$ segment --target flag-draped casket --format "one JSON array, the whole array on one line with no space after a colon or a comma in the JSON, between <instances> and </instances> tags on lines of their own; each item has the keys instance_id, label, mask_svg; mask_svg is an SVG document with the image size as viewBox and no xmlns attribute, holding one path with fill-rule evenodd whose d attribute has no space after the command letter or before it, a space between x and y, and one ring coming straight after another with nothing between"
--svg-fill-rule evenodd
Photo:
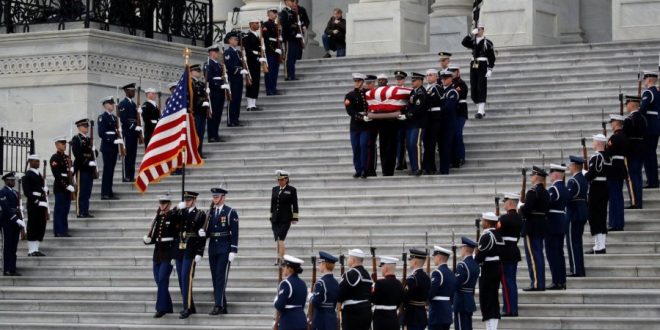
<instances>
[{"instance_id":1,"label":"flag-draped casket","mask_svg":"<svg viewBox=\"0 0 660 330\"><path fill-rule=\"evenodd\" d=\"M367 116L371 119L376 119L395 118L401 115L402 111L406 106L412 89L404 87L392 86L383 86L367 91L366 93L366 97L368 104L368 112Z\"/></svg>"}]
</instances>

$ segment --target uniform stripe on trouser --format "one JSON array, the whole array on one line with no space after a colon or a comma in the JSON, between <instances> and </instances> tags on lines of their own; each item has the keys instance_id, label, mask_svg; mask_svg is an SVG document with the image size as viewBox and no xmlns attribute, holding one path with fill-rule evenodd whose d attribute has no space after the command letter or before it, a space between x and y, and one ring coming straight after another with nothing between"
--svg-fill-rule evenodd
<instances>
[{"instance_id":1,"label":"uniform stripe on trouser","mask_svg":"<svg viewBox=\"0 0 660 330\"><path fill-rule=\"evenodd\" d=\"M529 258L531 263L533 274L534 279L534 283L533 288L538 288L537 274L535 261L534 260L534 255L532 251L531 243L530 238L527 234L525 237L527 243L526 250L527 248L527 253L529 253Z\"/></svg>"},{"instance_id":2,"label":"uniform stripe on trouser","mask_svg":"<svg viewBox=\"0 0 660 330\"><path fill-rule=\"evenodd\" d=\"M76 193L77 191L76 198L76 215L79 216L80 214L80 208L79 204L80 194L80 169L76 174Z\"/></svg>"},{"instance_id":3,"label":"uniform stripe on trouser","mask_svg":"<svg viewBox=\"0 0 660 330\"><path fill-rule=\"evenodd\" d=\"M510 294L509 289L507 282L506 275L504 270L504 266L500 263L501 282L502 284L503 302L505 306L507 314L511 314L511 304L509 294Z\"/></svg>"},{"instance_id":4,"label":"uniform stripe on trouser","mask_svg":"<svg viewBox=\"0 0 660 330\"><path fill-rule=\"evenodd\" d=\"M573 274L577 274L577 265L575 261L575 254L574 252L572 238L573 238L572 233L572 224L569 220L568 230L567 245L567 249L570 256L571 266L571 270Z\"/></svg>"},{"instance_id":5,"label":"uniform stripe on trouser","mask_svg":"<svg viewBox=\"0 0 660 330\"><path fill-rule=\"evenodd\" d=\"M422 141L421 137L422 129L420 128L418 129L417 144L417 160L418 170L421 168L422 164L422 154L421 143Z\"/></svg>"},{"instance_id":6,"label":"uniform stripe on trouser","mask_svg":"<svg viewBox=\"0 0 660 330\"><path fill-rule=\"evenodd\" d=\"M188 284L187 293L188 291L187 304L188 308L190 308L192 301L191 303L192 297L192 284L196 263L193 259L191 266L188 276L189 283Z\"/></svg>"},{"instance_id":7,"label":"uniform stripe on trouser","mask_svg":"<svg viewBox=\"0 0 660 330\"><path fill-rule=\"evenodd\" d=\"M637 205L636 200L636 198L632 181L629 170L628 162L628 158L624 156L624 164L626 171L627 175L626 184L628 189L630 201L632 206L636 206Z\"/></svg>"},{"instance_id":8,"label":"uniform stripe on trouser","mask_svg":"<svg viewBox=\"0 0 660 330\"><path fill-rule=\"evenodd\" d=\"M228 280L228 274L231 263L231 262L228 261L226 266L225 275L225 280L224 284L223 293L222 298L221 296L222 307L226 308L225 295L226 297L226 288Z\"/></svg>"}]
</instances>

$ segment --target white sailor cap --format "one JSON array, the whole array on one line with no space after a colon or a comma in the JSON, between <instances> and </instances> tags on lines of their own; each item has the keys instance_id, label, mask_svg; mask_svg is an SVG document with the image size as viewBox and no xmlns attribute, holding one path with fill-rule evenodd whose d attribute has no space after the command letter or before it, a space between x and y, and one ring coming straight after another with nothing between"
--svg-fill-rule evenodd
<instances>
[{"instance_id":1,"label":"white sailor cap","mask_svg":"<svg viewBox=\"0 0 660 330\"><path fill-rule=\"evenodd\" d=\"M452 71L452 72L461 70L459 66L454 64L450 64L447 68L448 71Z\"/></svg>"},{"instance_id":2,"label":"white sailor cap","mask_svg":"<svg viewBox=\"0 0 660 330\"><path fill-rule=\"evenodd\" d=\"M290 255L285 254L283 257L283 260L285 264L296 265L300 266L300 265L304 264L304 261L300 259Z\"/></svg>"},{"instance_id":3,"label":"white sailor cap","mask_svg":"<svg viewBox=\"0 0 660 330\"><path fill-rule=\"evenodd\" d=\"M504 200L519 200L520 198L520 194L515 192L510 192L508 193L504 193Z\"/></svg>"},{"instance_id":4,"label":"white sailor cap","mask_svg":"<svg viewBox=\"0 0 660 330\"><path fill-rule=\"evenodd\" d=\"M594 141L605 142L607 142L607 137L602 134L595 134L597 135L593 135L592 138Z\"/></svg>"},{"instance_id":5,"label":"white sailor cap","mask_svg":"<svg viewBox=\"0 0 660 330\"><path fill-rule=\"evenodd\" d=\"M388 78L389 77L385 74L381 74L383 73L377 75L377 79L383 79L387 80Z\"/></svg>"},{"instance_id":6,"label":"white sailor cap","mask_svg":"<svg viewBox=\"0 0 660 330\"><path fill-rule=\"evenodd\" d=\"M426 75L428 75L432 74L437 76L438 75L438 71L434 69L427 69L426 71Z\"/></svg>"},{"instance_id":7,"label":"white sailor cap","mask_svg":"<svg viewBox=\"0 0 660 330\"><path fill-rule=\"evenodd\" d=\"M167 85L168 89L175 88L178 84L178 82L172 82Z\"/></svg>"},{"instance_id":8,"label":"white sailor cap","mask_svg":"<svg viewBox=\"0 0 660 330\"><path fill-rule=\"evenodd\" d=\"M453 71L447 69L439 72L438 73L439 76L444 78L445 77L453 77Z\"/></svg>"},{"instance_id":9,"label":"white sailor cap","mask_svg":"<svg viewBox=\"0 0 660 330\"><path fill-rule=\"evenodd\" d=\"M351 249L348 251L348 255L351 256L359 258L364 258L368 256L360 249Z\"/></svg>"},{"instance_id":10,"label":"white sailor cap","mask_svg":"<svg viewBox=\"0 0 660 330\"><path fill-rule=\"evenodd\" d=\"M498 221L499 219L497 215L493 212L484 212L481 217L482 219L490 221Z\"/></svg>"},{"instance_id":11,"label":"white sailor cap","mask_svg":"<svg viewBox=\"0 0 660 330\"><path fill-rule=\"evenodd\" d=\"M643 73L643 77L646 78L651 77L658 78L658 72L656 71L644 71Z\"/></svg>"},{"instance_id":12,"label":"white sailor cap","mask_svg":"<svg viewBox=\"0 0 660 330\"><path fill-rule=\"evenodd\" d=\"M441 254L446 256L450 256L452 252L449 250L445 248L443 248L439 246L434 246L433 249L433 256Z\"/></svg>"},{"instance_id":13,"label":"white sailor cap","mask_svg":"<svg viewBox=\"0 0 660 330\"><path fill-rule=\"evenodd\" d=\"M170 202L171 200L171 196L168 194L164 194L166 195L161 195L157 198L159 198L159 202Z\"/></svg>"},{"instance_id":14,"label":"white sailor cap","mask_svg":"<svg viewBox=\"0 0 660 330\"><path fill-rule=\"evenodd\" d=\"M114 103L115 101L114 102L114 97L112 96L106 96L101 99L101 103L102 105L106 103Z\"/></svg>"},{"instance_id":15,"label":"white sailor cap","mask_svg":"<svg viewBox=\"0 0 660 330\"><path fill-rule=\"evenodd\" d=\"M157 89L156 89L152 87L145 89L145 94L148 93L156 93L158 92Z\"/></svg>"},{"instance_id":16,"label":"white sailor cap","mask_svg":"<svg viewBox=\"0 0 660 330\"><path fill-rule=\"evenodd\" d=\"M366 79L366 75L365 75L361 73L353 73L352 76L353 79L356 80L364 80Z\"/></svg>"},{"instance_id":17,"label":"white sailor cap","mask_svg":"<svg viewBox=\"0 0 660 330\"><path fill-rule=\"evenodd\" d=\"M54 137L53 142L56 143L61 142L65 143L67 142L67 138L64 136L59 136L55 138Z\"/></svg>"},{"instance_id":18,"label":"white sailor cap","mask_svg":"<svg viewBox=\"0 0 660 330\"><path fill-rule=\"evenodd\" d=\"M281 179L287 178L289 177L289 173L287 171L281 170L277 170L275 173L278 180Z\"/></svg>"},{"instance_id":19,"label":"white sailor cap","mask_svg":"<svg viewBox=\"0 0 660 330\"><path fill-rule=\"evenodd\" d=\"M383 265L392 264L396 264L399 260L399 259L392 257L384 256L380 256L380 265L378 266L382 267Z\"/></svg>"},{"instance_id":20,"label":"white sailor cap","mask_svg":"<svg viewBox=\"0 0 660 330\"><path fill-rule=\"evenodd\" d=\"M485 28L485 26L482 22L478 22L477 27L478 28Z\"/></svg>"},{"instance_id":21,"label":"white sailor cap","mask_svg":"<svg viewBox=\"0 0 660 330\"><path fill-rule=\"evenodd\" d=\"M550 172L554 172L555 171L560 172L564 172L566 171L566 167L562 165L558 164L552 164L551 162L550 167Z\"/></svg>"},{"instance_id":22,"label":"white sailor cap","mask_svg":"<svg viewBox=\"0 0 660 330\"><path fill-rule=\"evenodd\" d=\"M253 18L249 20L248 23L261 23L261 20L258 18Z\"/></svg>"},{"instance_id":23,"label":"white sailor cap","mask_svg":"<svg viewBox=\"0 0 660 330\"><path fill-rule=\"evenodd\" d=\"M623 121L625 120L625 116L623 116L615 114L610 114L609 116L610 122L615 121Z\"/></svg>"},{"instance_id":24,"label":"white sailor cap","mask_svg":"<svg viewBox=\"0 0 660 330\"><path fill-rule=\"evenodd\" d=\"M39 156L36 154L30 154L27 159L28 160L40 160Z\"/></svg>"}]
</instances>

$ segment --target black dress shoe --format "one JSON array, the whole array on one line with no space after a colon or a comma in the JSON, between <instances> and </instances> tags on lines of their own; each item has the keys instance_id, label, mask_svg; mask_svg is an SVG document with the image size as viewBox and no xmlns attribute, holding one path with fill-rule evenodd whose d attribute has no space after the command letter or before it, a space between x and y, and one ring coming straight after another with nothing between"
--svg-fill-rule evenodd
<instances>
[{"instance_id":1,"label":"black dress shoe","mask_svg":"<svg viewBox=\"0 0 660 330\"><path fill-rule=\"evenodd\" d=\"M587 250L586 254L606 254L606 249L596 250L592 249L588 251Z\"/></svg>"},{"instance_id":2,"label":"black dress shoe","mask_svg":"<svg viewBox=\"0 0 660 330\"><path fill-rule=\"evenodd\" d=\"M646 185L642 188L645 189L655 189L659 187L658 185Z\"/></svg>"},{"instance_id":3,"label":"black dress shoe","mask_svg":"<svg viewBox=\"0 0 660 330\"><path fill-rule=\"evenodd\" d=\"M28 257L31 257L38 256L34 253L36 252L32 252L27 254Z\"/></svg>"},{"instance_id":4,"label":"black dress shoe","mask_svg":"<svg viewBox=\"0 0 660 330\"><path fill-rule=\"evenodd\" d=\"M228 310L227 307L225 307L221 310L221 314L228 314Z\"/></svg>"},{"instance_id":5,"label":"black dress shoe","mask_svg":"<svg viewBox=\"0 0 660 330\"><path fill-rule=\"evenodd\" d=\"M218 306L214 306L213 310L208 314L211 315L219 315L221 311L221 308Z\"/></svg>"},{"instance_id":6,"label":"black dress shoe","mask_svg":"<svg viewBox=\"0 0 660 330\"><path fill-rule=\"evenodd\" d=\"M131 182L135 182L135 180L133 179L128 178L124 178L123 180L122 178L122 182L127 182L127 183Z\"/></svg>"},{"instance_id":7,"label":"black dress shoe","mask_svg":"<svg viewBox=\"0 0 660 330\"><path fill-rule=\"evenodd\" d=\"M545 291L545 289L544 288L540 288L528 287L529 288L524 288L523 291L528 292L538 292Z\"/></svg>"},{"instance_id":8,"label":"black dress shoe","mask_svg":"<svg viewBox=\"0 0 660 330\"><path fill-rule=\"evenodd\" d=\"M608 231L611 232L623 231L623 228L608 228Z\"/></svg>"},{"instance_id":9,"label":"black dress shoe","mask_svg":"<svg viewBox=\"0 0 660 330\"><path fill-rule=\"evenodd\" d=\"M353 176L353 178L358 178L362 175L358 172L356 172Z\"/></svg>"},{"instance_id":10,"label":"black dress shoe","mask_svg":"<svg viewBox=\"0 0 660 330\"><path fill-rule=\"evenodd\" d=\"M474 117L477 119L482 119L484 116L480 113L476 113Z\"/></svg>"},{"instance_id":11,"label":"black dress shoe","mask_svg":"<svg viewBox=\"0 0 660 330\"><path fill-rule=\"evenodd\" d=\"M162 312L156 312L153 317L154 318L160 318L167 314L168 313Z\"/></svg>"},{"instance_id":12,"label":"black dress shoe","mask_svg":"<svg viewBox=\"0 0 660 330\"><path fill-rule=\"evenodd\" d=\"M501 317L518 317L518 313L503 313L502 312Z\"/></svg>"},{"instance_id":13,"label":"black dress shoe","mask_svg":"<svg viewBox=\"0 0 660 330\"><path fill-rule=\"evenodd\" d=\"M88 213L84 215L86 216L84 217L89 218L94 218L94 216ZM115 199L120 199L117 197L115 197Z\"/></svg>"},{"instance_id":14,"label":"black dress shoe","mask_svg":"<svg viewBox=\"0 0 660 330\"><path fill-rule=\"evenodd\" d=\"M34 252L35 256L46 256L45 254L39 251L36 251Z\"/></svg>"},{"instance_id":15,"label":"black dress shoe","mask_svg":"<svg viewBox=\"0 0 660 330\"><path fill-rule=\"evenodd\" d=\"M585 275L573 274L568 274L567 277L576 278L581 277L585 277Z\"/></svg>"},{"instance_id":16,"label":"black dress shoe","mask_svg":"<svg viewBox=\"0 0 660 330\"><path fill-rule=\"evenodd\" d=\"M637 206L633 205L629 206L624 209L639 209Z\"/></svg>"},{"instance_id":17,"label":"black dress shoe","mask_svg":"<svg viewBox=\"0 0 660 330\"><path fill-rule=\"evenodd\" d=\"M363 172L361 176L362 179L367 179L368 176L366 172Z\"/></svg>"},{"instance_id":18,"label":"black dress shoe","mask_svg":"<svg viewBox=\"0 0 660 330\"><path fill-rule=\"evenodd\" d=\"M561 290L566 290L566 288L565 284L554 284L550 287L546 289L549 290L554 290L552 291Z\"/></svg>"},{"instance_id":19,"label":"black dress shoe","mask_svg":"<svg viewBox=\"0 0 660 330\"><path fill-rule=\"evenodd\" d=\"M242 127L246 126L241 122L239 122L233 125L235 125L236 128L236 126L238 127Z\"/></svg>"},{"instance_id":20,"label":"black dress shoe","mask_svg":"<svg viewBox=\"0 0 660 330\"><path fill-rule=\"evenodd\" d=\"M253 111L258 112L258 111L262 111L264 110L258 107L254 107L253 110Z\"/></svg>"},{"instance_id":21,"label":"black dress shoe","mask_svg":"<svg viewBox=\"0 0 660 330\"><path fill-rule=\"evenodd\" d=\"M102 196L102 200L119 200L119 197L115 196ZM83 216L84 218L84 215Z\"/></svg>"},{"instance_id":22,"label":"black dress shoe","mask_svg":"<svg viewBox=\"0 0 660 330\"><path fill-rule=\"evenodd\" d=\"M3 275L6 276L22 276L22 274L17 272L4 272Z\"/></svg>"},{"instance_id":23,"label":"black dress shoe","mask_svg":"<svg viewBox=\"0 0 660 330\"><path fill-rule=\"evenodd\" d=\"M418 177L422 175L423 173L423 171L421 170L417 170L419 171L416 171L414 175Z\"/></svg>"},{"instance_id":24,"label":"black dress shoe","mask_svg":"<svg viewBox=\"0 0 660 330\"><path fill-rule=\"evenodd\" d=\"M179 320L180 319L187 319L191 314L190 310L188 309L186 309L180 312Z\"/></svg>"},{"instance_id":25,"label":"black dress shoe","mask_svg":"<svg viewBox=\"0 0 660 330\"><path fill-rule=\"evenodd\" d=\"M206 155L202 154L200 154L201 159L206 159L207 158Z\"/></svg>"}]
</instances>

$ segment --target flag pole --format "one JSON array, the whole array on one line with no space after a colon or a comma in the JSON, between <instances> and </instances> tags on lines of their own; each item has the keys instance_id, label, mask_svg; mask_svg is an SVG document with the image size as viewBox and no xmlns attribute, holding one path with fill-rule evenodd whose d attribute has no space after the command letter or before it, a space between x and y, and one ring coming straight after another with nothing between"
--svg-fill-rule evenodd
<instances>
[{"instance_id":1,"label":"flag pole","mask_svg":"<svg viewBox=\"0 0 660 330\"><path fill-rule=\"evenodd\" d=\"M182 161L183 159L182 172L181 201L184 201L185 183L186 170L187 156L187 144L182 147ZM187 87L190 96L190 83L189 60L191 52L187 46L184 50L183 55L185 62L185 69L188 74L188 80L186 83L186 89ZM190 115L186 114L185 119L185 126L189 128L189 123L188 119ZM192 102L189 102L187 112L190 112L190 107L192 106ZM187 134L190 134L190 130L187 128Z\"/></svg>"}]
</instances>

